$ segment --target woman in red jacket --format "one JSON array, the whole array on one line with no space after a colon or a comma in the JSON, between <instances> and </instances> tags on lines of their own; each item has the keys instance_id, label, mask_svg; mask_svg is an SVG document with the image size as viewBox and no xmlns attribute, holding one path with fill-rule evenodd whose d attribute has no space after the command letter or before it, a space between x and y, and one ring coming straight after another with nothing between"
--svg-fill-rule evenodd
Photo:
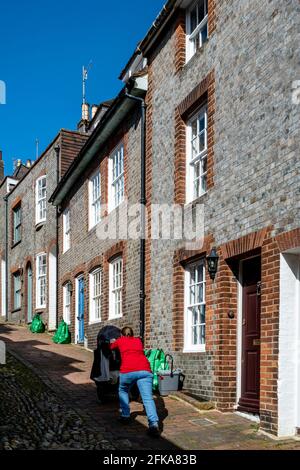
<instances>
[{"instance_id":1,"label":"woman in red jacket","mask_svg":"<svg viewBox=\"0 0 300 470\"><path fill-rule=\"evenodd\" d=\"M111 342L110 347L112 349L118 348L121 355L121 363L119 385L119 395L121 411L121 415L120 420L124 423L128 423L130 420L129 393L130 387L136 383L139 389L148 419L149 428L148 433L153 436L159 436L159 431L158 424L159 420L153 398L152 390L153 376L149 362L144 353L142 341L138 338L134 337L132 328L126 327L121 330L122 335L120 338Z\"/></svg>"}]
</instances>

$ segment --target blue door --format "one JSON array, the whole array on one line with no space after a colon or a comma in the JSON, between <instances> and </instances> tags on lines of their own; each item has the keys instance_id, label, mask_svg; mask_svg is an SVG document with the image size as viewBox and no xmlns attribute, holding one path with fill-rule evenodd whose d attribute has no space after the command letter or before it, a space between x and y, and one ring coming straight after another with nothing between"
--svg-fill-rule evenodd
<instances>
[{"instance_id":1,"label":"blue door","mask_svg":"<svg viewBox=\"0 0 300 470\"><path fill-rule=\"evenodd\" d=\"M84 343L84 280L85 279L81 278L78 281L78 290L79 294L78 299L78 343Z\"/></svg>"}]
</instances>

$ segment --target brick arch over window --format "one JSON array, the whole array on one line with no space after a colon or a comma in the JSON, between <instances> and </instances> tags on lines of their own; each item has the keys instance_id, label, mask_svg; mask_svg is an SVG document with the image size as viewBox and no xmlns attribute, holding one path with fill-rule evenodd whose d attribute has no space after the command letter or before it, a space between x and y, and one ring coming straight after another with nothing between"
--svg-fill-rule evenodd
<instances>
[{"instance_id":1,"label":"brick arch over window","mask_svg":"<svg viewBox=\"0 0 300 470\"><path fill-rule=\"evenodd\" d=\"M124 244L121 240L121 242L119 242L108 250L105 254L105 258L107 262L114 260L112 259L118 256L122 256L124 249Z\"/></svg>"},{"instance_id":2,"label":"brick arch over window","mask_svg":"<svg viewBox=\"0 0 300 470\"><path fill-rule=\"evenodd\" d=\"M87 272L90 273L96 269L98 268L102 268L103 264L103 256L101 255L96 257L88 263L87 268Z\"/></svg>"},{"instance_id":3,"label":"brick arch over window","mask_svg":"<svg viewBox=\"0 0 300 470\"><path fill-rule=\"evenodd\" d=\"M86 269L86 265L84 264L81 265L76 267L76 268L73 273L73 277L76 278L81 275L85 275Z\"/></svg>"}]
</instances>

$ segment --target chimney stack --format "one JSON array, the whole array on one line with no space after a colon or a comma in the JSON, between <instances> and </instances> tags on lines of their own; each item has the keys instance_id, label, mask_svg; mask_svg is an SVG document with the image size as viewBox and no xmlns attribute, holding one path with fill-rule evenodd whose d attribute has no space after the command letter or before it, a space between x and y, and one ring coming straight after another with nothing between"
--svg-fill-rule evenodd
<instances>
[{"instance_id":1,"label":"chimney stack","mask_svg":"<svg viewBox=\"0 0 300 470\"><path fill-rule=\"evenodd\" d=\"M89 104L85 103L83 103L82 106L82 120L85 121L89 121Z\"/></svg>"},{"instance_id":2,"label":"chimney stack","mask_svg":"<svg viewBox=\"0 0 300 470\"><path fill-rule=\"evenodd\" d=\"M4 161L2 159L2 152L0 149L0 184L4 178Z\"/></svg>"},{"instance_id":3,"label":"chimney stack","mask_svg":"<svg viewBox=\"0 0 300 470\"><path fill-rule=\"evenodd\" d=\"M90 105L87 103L82 103L82 116L80 121L77 126L78 131L85 133L89 132L88 131L89 124L90 120Z\"/></svg>"}]
</instances>

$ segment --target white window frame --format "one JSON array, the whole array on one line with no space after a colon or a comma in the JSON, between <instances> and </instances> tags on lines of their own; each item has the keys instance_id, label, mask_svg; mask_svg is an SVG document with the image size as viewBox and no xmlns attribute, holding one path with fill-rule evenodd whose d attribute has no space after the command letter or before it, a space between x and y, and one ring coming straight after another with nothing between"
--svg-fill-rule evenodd
<instances>
[{"instance_id":1,"label":"white window frame","mask_svg":"<svg viewBox=\"0 0 300 470\"><path fill-rule=\"evenodd\" d=\"M114 319L121 318L123 314L123 298L122 300L123 292L123 261L122 257L118 257L111 261L109 265L109 319Z\"/></svg>"},{"instance_id":2,"label":"white window frame","mask_svg":"<svg viewBox=\"0 0 300 470\"><path fill-rule=\"evenodd\" d=\"M63 287L63 318L65 322L69 325L71 324L71 297L72 299L70 287L71 286L71 282L67 282Z\"/></svg>"},{"instance_id":3,"label":"white window frame","mask_svg":"<svg viewBox=\"0 0 300 470\"><path fill-rule=\"evenodd\" d=\"M196 344L193 343L192 338L192 332L193 328L192 319L192 308L198 307L206 309L206 304L206 278L205 259L202 258L194 262L187 265L185 271L185 296L184 319L184 347L183 352L187 353L194 352L205 352L205 338L203 343L200 342ZM197 267L202 265L203 271L203 281L193 283L192 285L191 281L191 271ZM196 296L196 287L202 285L203 297L202 301L195 302L191 303L191 296L190 298L191 287L194 286L195 290L195 298ZM200 330L202 325L206 326L206 317L204 323L198 323L198 327Z\"/></svg>"},{"instance_id":4,"label":"white window frame","mask_svg":"<svg viewBox=\"0 0 300 470\"><path fill-rule=\"evenodd\" d=\"M124 201L125 195L125 184L124 161L124 144L123 142L118 145L110 155L109 160L109 185L108 204L108 208L109 212L110 212L120 205Z\"/></svg>"},{"instance_id":5,"label":"white window frame","mask_svg":"<svg viewBox=\"0 0 300 470\"><path fill-rule=\"evenodd\" d=\"M46 221L47 217L47 177L45 174L36 180L36 224L38 224ZM44 194L40 195L40 185L42 185L43 181L45 181L45 185L44 190Z\"/></svg>"},{"instance_id":6,"label":"white window frame","mask_svg":"<svg viewBox=\"0 0 300 470\"><path fill-rule=\"evenodd\" d=\"M47 304L47 254L45 253L41 253L36 256L36 308L46 308ZM45 273L41 274L41 261L42 259L46 261L43 264L43 265L45 269ZM42 303L41 299L45 300Z\"/></svg>"},{"instance_id":7,"label":"white window frame","mask_svg":"<svg viewBox=\"0 0 300 470\"><path fill-rule=\"evenodd\" d=\"M198 109L189 120L186 127L186 156L187 154L186 163L186 202L189 203L202 196L207 192L207 164L208 142L208 124L207 103ZM193 143L197 138L197 145L200 145L200 135L204 135L204 148L195 155L193 155ZM196 121L197 128L197 135L196 139L193 139L192 132L193 124ZM200 132L199 126L200 116L204 116L204 130ZM199 194L195 194L195 183L198 179L200 183L200 190ZM198 163L200 167L199 177L195 177L195 168ZM206 161L206 171L203 170L201 163ZM206 184L203 184L204 180Z\"/></svg>"},{"instance_id":8,"label":"white window frame","mask_svg":"<svg viewBox=\"0 0 300 470\"><path fill-rule=\"evenodd\" d=\"M16 310L17 310L21 309L22 305L22 298L21 296L22 288L21 273L19 272L17 272L13 274L13 285L14 305L13 309ZM16 281L18 281L18 287L16 282ZM16 302L16 299L18 299L18 302Z\"/></svg>"},{"instance_id":9,"label":"white window frame","mask_svg":"<svg viewBox=\"0 0 300 470\"><path fill-rule=\"evenodd\" d=\"M201 33L207 28L207 39L208 37L208 5L204 2L204 8L206 9L206 13L203 19L197 25L195 29L191 32L191 13L194 8L199 2L198 0L192 4L190 8L186 12L186 63L193 57L197 50L203 47L202 37ZM199 36L199 47L196 49L194 41L197 35Z\"/></svg>"},{"instance_id":10,"label":"white window frame","mask_svg":"<svg viewBox=\"0 0 300 470\"><path fill-rule=\"evenodd\" d=\"M102 312L102 296L103 292L102 287L103 278L102 268L97 268L89 274L89 300L90 298L89 305L89 324L99 323L103 320L101 318ZM95 292L96 282L96 277L99 277L98 284L98 290L99 291ZM97 306L98 310L99 315L97 315Z\"/></svg>"},{"instance_id":11,"label":"white window frame","mask_svg":"<svg viewBox=\"0 0 300 470\"><path fill-rule=\"evenodd\" d=\"M19 204L14 208L13 209L13 244L15 244L21 241L21 236L22 236L21 232L22 222L22 208L21 204ZM18 234L19 238L17 240L16 238L16 234ZM17 216L19 213L19 217L17 220Z\"/></svg>"},{"instance_id":12,"label":"white window frame","mask_svg":"<svg viewBox=\"0 0 300 470\"><path fill-rule=\"evenodd\" d=\"M89 196L89 231L94 227L100 222L101 218L101 179L100 168L89 178L88 188Z\"/></svg>"},{"instance_id":13,"label":"white window frame","mask_svg":"<svg viewBox=\"0 0 300 470\"><path fill-rule=\"evenodd\" d=\"M70 248L71 244L70 243L70 235L71 231L70 224L70 209L68 206L63 213L63 253L67 252Z\"/></svg>"}]
</instances>

